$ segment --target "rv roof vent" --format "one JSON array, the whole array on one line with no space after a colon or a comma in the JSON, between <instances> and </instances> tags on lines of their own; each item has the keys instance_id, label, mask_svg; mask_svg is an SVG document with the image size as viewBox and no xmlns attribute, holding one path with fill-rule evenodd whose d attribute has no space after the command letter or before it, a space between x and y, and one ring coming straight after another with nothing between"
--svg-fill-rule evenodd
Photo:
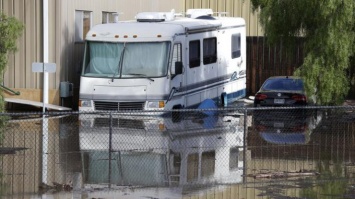
<instances>
[{"instance_id":1,"label":"rv roof vent","mask_svg":"<svg viewBox=\"0 0 355 199\"><path fill-rule=\"evenodd\" d=\"M174 20L175 16L175 11L173 10L170 12L146 12L138 13L136 16L136 20L139 22L157 22L170 21Z\"/></svg>"},{"instance_id":2,"label":"rv roof vent","mask_svg":"<svg viewBox=\"0 0 355 199\"><path fill-rule=\"evenodd\" d=\"M212 9L188 9L186 13L186 16L190 18L197 18L201 16L212 16L213 14L213 13Z\"/></svg>"}]
</instances>

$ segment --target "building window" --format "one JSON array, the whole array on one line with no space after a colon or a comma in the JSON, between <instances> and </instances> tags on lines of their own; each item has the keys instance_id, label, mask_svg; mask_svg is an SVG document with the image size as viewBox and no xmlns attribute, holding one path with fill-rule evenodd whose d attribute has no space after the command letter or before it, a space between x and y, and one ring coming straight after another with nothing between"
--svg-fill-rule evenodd
<instances>
[{"instance_id":1,"label":"building window","mask_svg":"<svg viewBox=\"0 0 355 199\"><path fill-rule=\"evenodd\" d=\"M208 38L203 40L203 64L205 65L209 64L214 63L217 61L217 39L215 38Z\"/></svg>"},{"instance_id":2,"label":"building window","mask_svg":"<svg viewBox=\"0 0 355 199\"><path fill-rule=\"evenodd\" d=\"M241 37L240 33L236 33L238 34L233 34L232 36L232 40L231 45L232 43L232 49L231 47L232 51L232 59L237 58L241 56Z\"/></svg>"},{"instance_id":3,"label":"building window","mask_svg":"<svg viewBox=\"0 0 355 199\"><path fill-rule=\"evenodd\" d=\"M200 66L200 40L196 40L194 41L190 41L189 46L189 67L192 68Z\"/></svg>"},{"instance_id":4,"label":"building window","mask_svg":"<svg viewBox=\"0 0 355 199\"><path fill-rule=\"evenodd\" d=\"M102 14L102 24L110 23L114 23L118 21L118 13L116 12L107 12L103 11Z\"/></svg>"},{"instance_id":5,"label":"building window","mask_svg":"<svg viewBox=\"0 0 355 199\"><path fill-rule=\"evenodd\" d=\"M91 27L92 21L92 12L90 11L75 10L75 41L78 42L83 42L87 34Z\"/></svg>"}]
</instances>

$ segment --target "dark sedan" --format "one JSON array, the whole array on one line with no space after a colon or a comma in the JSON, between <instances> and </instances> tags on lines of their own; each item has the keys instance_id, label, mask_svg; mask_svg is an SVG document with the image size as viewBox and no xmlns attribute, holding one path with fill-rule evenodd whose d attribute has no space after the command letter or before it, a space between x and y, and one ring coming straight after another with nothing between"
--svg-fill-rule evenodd
<instances>
[{"instance_id":1,"label":"dark sedan","mask_svg":"<svg viewBox=\"0 0 355 199\"><path fill-rule=\"evenodd\" d=\"M307 105L307 98L304 89L304 85L302 79L297 77L289 76L275 76L269 78L264 82L259 91L255 94L254 105L255 107L260 106L280 106L303 105Z\"/></svg>"}]
</instances>

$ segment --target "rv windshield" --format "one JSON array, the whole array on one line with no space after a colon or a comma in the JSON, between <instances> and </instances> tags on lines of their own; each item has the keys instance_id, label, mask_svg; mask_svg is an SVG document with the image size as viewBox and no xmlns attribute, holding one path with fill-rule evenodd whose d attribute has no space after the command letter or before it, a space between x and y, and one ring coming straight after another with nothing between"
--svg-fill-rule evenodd
<instances>
[{"instance_id":1,"label":"rv windshield","mask_svg":"<svg viewBox=\"0 0 355 199\"><path fill-rule=\"evenodd\" d=\"M89 41L86 44L84 60L83 76L119 78L141 78L165 76L167 73L170 42L147 42L125 43L99 42Z\"/></svg>"}]
</instances>

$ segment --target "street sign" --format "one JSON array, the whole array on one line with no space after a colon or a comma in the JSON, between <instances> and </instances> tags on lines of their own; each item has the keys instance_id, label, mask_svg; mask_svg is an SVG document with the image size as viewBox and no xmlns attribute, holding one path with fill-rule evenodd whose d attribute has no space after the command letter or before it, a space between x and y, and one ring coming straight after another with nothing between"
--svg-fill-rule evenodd
<instances>
[{"instance_id":1,"label":"street sign","mask_svg":"<svg viewBox=\"0 0 355 199\"><path fill-rule=\"evenodd\" d=\"M33 62L32 65L32 72L45 72L52 73L56 72L56 64L54 63L47 63Z\"/></svg>"}]
</instances>

